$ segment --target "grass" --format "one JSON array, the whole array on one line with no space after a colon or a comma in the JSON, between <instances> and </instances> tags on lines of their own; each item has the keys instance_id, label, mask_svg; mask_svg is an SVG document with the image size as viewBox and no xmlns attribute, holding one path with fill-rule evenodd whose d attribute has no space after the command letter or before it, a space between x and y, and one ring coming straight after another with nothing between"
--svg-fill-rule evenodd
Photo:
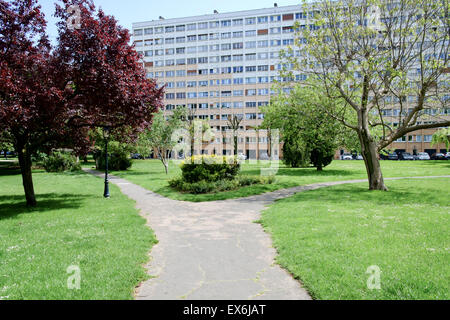
<instances>
[{"instance_id":1,"label":"grass","mask_svg":"<svg viewBox=\"0 0 450 320\"><path fill-rule=\"evenodd\" d=\"M280 163L274 184L248 186L236 190L210 194L182 194L169 187L168 180L181 175L181 171L176 164L170 163L169 175L165 174L163 166L159 160L135 160L131 169L127 171L113 173L145 188L172 199L196 202L223 200L244 197L296 186L322 182L359 179L367 179L364 161L335 161L320 173L313 168L289 168ZM420 176L450 175L450 161L382 161L383 173L385 177ZM260 167L268 167L268 162L262 161L254 164L246 163L242 165L241 173L248 175L260 175Z\"/></svg>"},{"instance_id":2,"label":"grass","mask_svg":"<svg viewBox=\"0 0 450 320\"><path fill-rule=\"evenodd\" d=\"M441 299L446 300L450 298L450 237L448 232L450 208L450 179L446 178L436 179L389 181L390 192L368 191L365 184L338 186L300 193L292 197L278 201L263 213L261 223L270 234L279 253L277 261L297 278L301 280L315 299ZM366 285L369 275L366 273L368 266L377 265L381 270L381 290L369 290Z\"/></svg>"},{"instance_id":3,"label":"grass","mask_svg":"<svg viewBox=\"0 0 450 320\"><path fill-rule=\"evenodd\" d=\"M151 230L145 226L145 221L134 208L135 203L120 193L119 189L114 185L110 186L113 197L109 199L102 199L103 183L101 179L82 173L51 174L36 170L33 175L39 207L32 209L25 207L20 173L16 170L3 167L0 171L0 300L17 299L132 299L135 287L147 277L143 266L148 260L148 252L156 240ZM68 290L67 285L68 276L67 268L72 265L80 266L81 274L81 290Z\"/></svg>"}]
</instances>

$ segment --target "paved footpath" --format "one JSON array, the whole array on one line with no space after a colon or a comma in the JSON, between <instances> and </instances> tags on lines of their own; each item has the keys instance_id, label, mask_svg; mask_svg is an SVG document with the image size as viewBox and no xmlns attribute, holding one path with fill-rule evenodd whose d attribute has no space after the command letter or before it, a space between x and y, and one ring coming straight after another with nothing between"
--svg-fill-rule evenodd
<instances>
[{"instance_id":1,"label":"paved footpath","mask_svg":"<svg viewBox=\"0 0 450 320\"><path fill-rule=\"evenodd\" d=\"M260 219L260 212L275 200L287 197L299 192L342 184L366 182L368 180L358 180L321 183L276 191L246 198L209 202L196 203L172 200L145 189L126 180L111 176L110 181L119 186L122 192L137 203L136 207L140 210L141 215L147 219L147 225L153 229L159 242L151 251L149 264L145 267L152 278L142 283L136 292L136 298L144 300L173 300L178 299L199 300L245 300L249 299L276 300L289 300L312 299L307 291L289 273L274 262L276 251L272 246L271 238L255 220ZM90 173L99 176L104 175L94 170L85 170ZM438 177L413 177L417 179ZM387 180L397 180L406 178L392 178Z\"/></svg>"}]
</instances>

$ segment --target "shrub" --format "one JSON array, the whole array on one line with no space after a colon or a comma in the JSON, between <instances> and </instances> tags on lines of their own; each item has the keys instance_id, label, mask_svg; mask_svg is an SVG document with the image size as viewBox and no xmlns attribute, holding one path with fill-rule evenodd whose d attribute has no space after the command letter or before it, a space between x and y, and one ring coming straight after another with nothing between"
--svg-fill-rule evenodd
<instances>
[{"instance_id":1,"label":"shrub","mask_svg":"<svg viewBox=\"0 0 450 320\"><path fill-rule=\"evenodd\" d=\"M169 186L177 191L185 193L198 194L213 193L232 190L239 189L237 188L258 184L272 184L275 180L274 176L263 177L255 176L238 176L234 179L225 179L212 182L208 182L204 180L192 183L186 182L181 178L176 178L169 181Z\"/></svg>"},{"instance_id":2,"label":"shrub","mask_svg":"<svg viewBox=\"0 0 450 320\"><path fill-rule=\"evenodd\" d=\"M132 165L132 161L129 157L129 155L126 150L122 150L115 148L109 152L108 165L109 170L118 171L123 171L129 169ZM94 158L96 162L96 166L97 170L105 170L105 154L103 150L102 151L98 151L94 154Z\"/></svg>"},{"instance_id":3,"label":"shrub","mask_svg":"<svg viewBox=\"0 0 450 320\"><path fill-rule=\"evenodd\" d=\"M209 156L210 157L204 156L201 157L193 157L188 160L188 162L184 162L181 167L183 182L192 183L203 181L210 182L215 182L221 180L233 180L240 171L240 163L235 163L234 158Z\"/></svg>"},{"instance_id":4,"label":"shrub","mask_svg":"<svg viewBox=\"0 0 450 320\"><path fill-rule=\"evenodd\" d=\"M76 171L81 170L81 166L76 159L72 154L59 152L55 152L43 160L43 165L44 169L48 172L57 172L72 171Z\"/></svg>"}]
</instances>

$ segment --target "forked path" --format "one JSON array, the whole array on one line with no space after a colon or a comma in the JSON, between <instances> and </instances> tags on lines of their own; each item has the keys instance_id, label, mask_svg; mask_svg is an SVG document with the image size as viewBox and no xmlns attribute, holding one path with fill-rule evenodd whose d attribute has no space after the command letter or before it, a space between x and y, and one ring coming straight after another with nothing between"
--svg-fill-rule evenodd
<instances>
[{"instance_id":1,"label":"forked path","mask_svg":"<svg viewBox=\"0 0 450 320\"><path fill-rule=\"evenodd\" d=\"M185 299L194 300L243 300L252 299L275 300L295 300L312 298L296 279L274 262L276 255L270 236L254 221L260 219L260 212L275 200L287 197L296 193L341 184L366 182L368 180L358 180L323 183L286 189L246 198L197 203L171 200L118 177L111 177L111 182L119 186L122 192L137 203L136 207L147 220L147 224L154 230L159 243L152 248L150 261L146 268L151 278L141 284L136 293L136 299L163 300ZM101 176L99 172L86 170L94 175ZM438 177L413 177L417 179ZM394 178L389 180L406 179Z\"/></svg>"}]
</instances>

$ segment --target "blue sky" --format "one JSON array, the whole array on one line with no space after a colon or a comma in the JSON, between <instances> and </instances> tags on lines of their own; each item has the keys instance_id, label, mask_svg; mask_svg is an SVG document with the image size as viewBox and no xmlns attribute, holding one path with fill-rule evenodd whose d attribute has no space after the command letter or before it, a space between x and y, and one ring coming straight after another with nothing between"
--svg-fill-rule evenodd
<instances>
[{"instance_id":1,"label":"blue sky","mask_svg":"<svg viewBox=\"0 0 450 320\"><path fill-rule=\"evenodd\" d=\"M130 29L133 22L138 22L152 20L156 20L162 15L165 19L207 14L212 14L214 9L222 13L235 11L273 7L274 2L278 3L278 6L283 6L300 4L302 0L208 0L107 0L93 0L97 8L100 7L108 14L114 15L119 21L120 25ZM54 4L56 0L37 0L40 4L48 22L47 30L51 40L55 41L57 34L57 30L55 25L56 21L52 16L54 12Z\"/></svg>"}]
</instances>

